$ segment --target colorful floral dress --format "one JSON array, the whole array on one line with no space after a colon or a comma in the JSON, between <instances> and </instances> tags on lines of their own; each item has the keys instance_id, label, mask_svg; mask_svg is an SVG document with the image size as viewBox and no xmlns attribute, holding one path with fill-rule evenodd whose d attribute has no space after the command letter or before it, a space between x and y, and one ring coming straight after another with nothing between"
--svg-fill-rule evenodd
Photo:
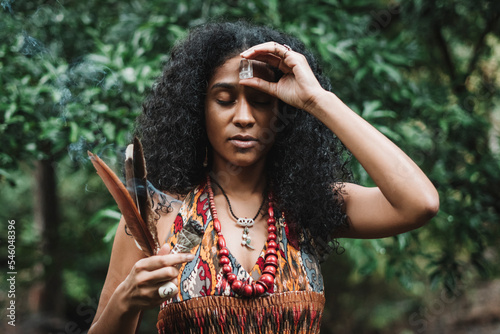
<instances>
[{"instance_id":1,"label":"colorful floral dress","mask_svg":"<svg viewBox=\"0 0 500 334\"><path fill-rule=\"evenodd\" d=\"M312 246L308 247L298 242L298 238L293 236L283 219L277 219L278 265L274 287L260 297L246 298L235 295L223 274L218 258L217 235L213 227L212 218L209 207L209 198L206 184L202 184L188 194L182 205L170 232L167 242L174 248L180 232L189 219L195 219L205 230L201 243L190 251L196 257L191 261L180 266L178 280L180 282L178 294L171 300L162 304L158 317L157 327L159 333L318 333L324 304L323 281L317 258L313 256ZM261 276L264 265L264 255L267 248L267 242L251 272L246 271L230 253L229 258L235 275L244 282L256 280Z\"/></svg>"}]
</instances>

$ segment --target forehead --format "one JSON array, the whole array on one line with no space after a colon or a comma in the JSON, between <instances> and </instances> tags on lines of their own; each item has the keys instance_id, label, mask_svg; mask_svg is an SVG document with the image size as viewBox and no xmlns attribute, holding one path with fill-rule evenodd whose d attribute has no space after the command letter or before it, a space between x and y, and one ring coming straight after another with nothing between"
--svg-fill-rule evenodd
<instances>
[{"instance_id":1,"label":"forehead","mask_svg":"<svg viewBox=\"0 0 500 334\"><path fill-rule=\"evenodd\" d=\"M239 72L240 62L242 58L240 56L236 56L229 59L222 65L216 69L209 83L209 87L218 82L239 83ZM266 63L260 61L252 60L254 76L261 78L267 81L275 81L275 76L273 71L269 67Z\"/></svg>"}]
</instances>

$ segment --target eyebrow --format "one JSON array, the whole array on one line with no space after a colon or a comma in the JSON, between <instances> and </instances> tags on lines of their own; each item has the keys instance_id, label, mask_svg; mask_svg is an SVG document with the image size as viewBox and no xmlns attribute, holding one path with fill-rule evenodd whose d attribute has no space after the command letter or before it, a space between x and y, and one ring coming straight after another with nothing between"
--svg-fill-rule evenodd
<instances>
[{"instance_id":1,"label":"eyebrow","mask_svg":"<svg viewBox=\"0 0 500 334\"><path fill-rule=\"evenodd\" d=\"M220 82L215 84L209 89L212 90L213 90L217 88L232 89L233 89L237 86L234 84L224 82Z\"/></svg>"}]
</instances>

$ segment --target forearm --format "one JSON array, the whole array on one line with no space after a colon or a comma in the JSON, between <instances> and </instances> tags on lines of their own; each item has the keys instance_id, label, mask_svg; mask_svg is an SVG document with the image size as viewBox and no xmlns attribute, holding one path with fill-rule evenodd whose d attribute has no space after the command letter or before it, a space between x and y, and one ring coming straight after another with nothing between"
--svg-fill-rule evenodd
<instances>
[{"instance_id":1,"label":"forearm","mask_svg":"<svg viewBox=\"0 0 500 334\"><path fill-rule=\"evenodd\" d=\"M332 93L324 92L319 95L308 111L314 115L326 125L346 146L367 172L384 195L388 202L397 210L410 210L418 214L425 211L433 211L437 201L437 193L431 182L420 169L406 154L387 138L361 117L354 112Z\"/></svg>"},{"instance_id":2,"label":"forearm","mask_svg":"<svg viewBox=\"0 0 500 334\"><path fill-rule=\"evenodd\" d=\"M105 308L97 320L92 325L87 334L111 334L115 333L126 334L135 334L140 315L140 310L129 310L125 307L125 303L122 301L120 296L121 286L118 287L110 298Z\"/></svg>"}]
</instances>

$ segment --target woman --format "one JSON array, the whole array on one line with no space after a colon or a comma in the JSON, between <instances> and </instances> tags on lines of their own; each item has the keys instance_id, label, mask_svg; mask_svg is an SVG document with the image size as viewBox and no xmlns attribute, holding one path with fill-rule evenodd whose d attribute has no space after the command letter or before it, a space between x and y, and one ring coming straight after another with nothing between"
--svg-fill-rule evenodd
<instances>
[{"instance_id":1,"label":"woman","mask_svg":"<svg viewBox=\"0 0 500 334\"><path fill-rule=\"evenodd\" d=\"M429 180L407 155L344 104L332 92L315 59L298 40L270 29L241 23L206 24L192 31L185 41L175 47L169 61L145 103L137 131L143 143L148 169L148 178L155 187L183 202L182 206L162 214L157 224L159 238L164 244L157 256L145 258L126 232L123 218L116 233L109 269L94 322L89 333L134 333L142 310L162 304L157 325L160 333L181 332L287 332L318 333L324 301L322 280L318 264L323 257L338 246L337 238L383 238L420 227L436 214L439 206L438 194ZM196 221L204 230L202 241L188 254L169 254L187 221ZM344 145L364 167L378 187L368 188L350 183ZM239 73L242 58L253 63L253 77L240 80ZM167 293L161 287L167 283L174 287ZM173 203L159 203L160 208Z\"/></svg>"}]
</instances>

